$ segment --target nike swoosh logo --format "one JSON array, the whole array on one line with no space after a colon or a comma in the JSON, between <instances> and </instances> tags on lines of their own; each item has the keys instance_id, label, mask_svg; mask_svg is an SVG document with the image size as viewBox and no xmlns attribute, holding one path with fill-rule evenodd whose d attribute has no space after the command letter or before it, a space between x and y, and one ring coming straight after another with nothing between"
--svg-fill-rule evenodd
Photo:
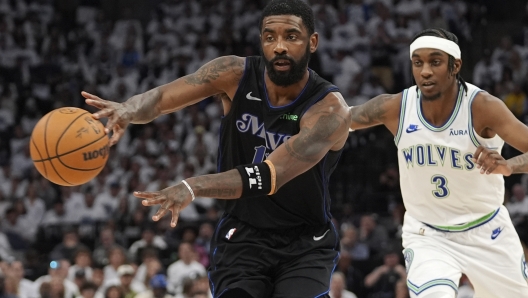
<instances>
[{"instance_id":1,"label":"nike swoosh logo","mask_svg":"<svg viewBox=\"0 0 528 298\"><path fill-rule=\"evenodd\" d=\"M259 98L251 96L251 93L253 92L249 92L246 96L247 99L250 100L259 101L263 101Z\"/></svg>"},{"instance_id":2,"label":"nike swoosh logo","mask_svg":"<svg viewBox=\"0 0 528 298\"><path fill-rule=\"evenodd\" d=\"M330 230L329 228L324 234L318 237L317 238L314 234L313 239L313 240L318 241L322 239Z\"/></svg>"},{"instance_id":3,"label":"nike swoosh logo","mask_svg":"<svg viewBox=\"0 0 528 298\"><path fill-rule=\"evenodd\" d=\"M408 133L410 133L418 131L420 129L415 128L413 129L407 128L406 131Z\"/></svg>"},{"instance_id":4,"label":"nike swoosh logo","mask_svg":"<svg viewBox=\"0 0 528 298\"><path fill-rule=\"evenodd\" d=\"M492 231L491 239L494 240L499 236L503 229L501 229L500 227Z\"/></svg>"}]
</instances>

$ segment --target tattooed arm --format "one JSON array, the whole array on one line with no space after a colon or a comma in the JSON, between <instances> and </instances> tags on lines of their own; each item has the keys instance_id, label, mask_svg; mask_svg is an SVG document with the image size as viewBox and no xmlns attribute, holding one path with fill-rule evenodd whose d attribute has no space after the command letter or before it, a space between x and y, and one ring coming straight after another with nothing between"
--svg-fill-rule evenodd
<instances>
[{"instance_id":1,"label":"tattooed arm","mask_svg":"<svg viewBox=\"0 0 528 298\"><path fill-rule=\"evenodd\" d=\"M114 131L110 144L115 144L122 135L128 123L141 124L148 123L163 114L167 114L198 102L215 94L225 93L232 98L243 75L245 63L245 58L234 56L225 56L212 60L204 65L194 73L180 78L170 83L152 89L142 94L133 96L123 103L104 100L94 95L85 92L81 93L86 99L86 103L101 110L93 114L95 119L105 118L109 119L106 126L106 132Z\"/></svg>"},{"instance_id":2,"label":"tattooed arm","mask_svg":"<svg viewBox=\"0 0 528 298\"><path fill-rule=\"evenodd\" d=\"M309 109L300 120L300 132L290 138L276 149L266 158L274 164L276 170L277 184L278 188L294 178L308 170L318 163L330 150L338 150L342 148L348 136L348 129L350 126L350 120L348 116L348 108L343 98L340 93L330 93L323 99Z\"/></svg>"},{"instance_id":3,"label":"tattooed arm","mask_svg":"<svg viewBox=\"0 0 528 298\"><path fill-rule=\"evenodd\" d=\"M350 120L348 116L348 108L340 93L331 93L318 103L311 107L302 118L300 124L300 132L292 137L282 144L267 157L274 165L276 172L276 185L277 189L295 177L303 173L315 165L331 150L338 150L343 147L348 135L348 129L350 125ZM152 220L157 221L169 211L172 212L171 226L175 226L181 209L185 208L192 200L191 192L198 196L228 199L237 199L242 195L243 185L240 173L236 169L216 174L194 177L186 179L189 188L184 184L180 183L158 192L135 192L134 195L142 199L145 206L162 205Z\"/></svg>"},{"instance_id":4,"label":"tattooed arm","mask_svg":"<svg viewBox=\"0 0 528 298\"><path fill-rule=\"evenodd\" d=\"M350 128L354 130L371 127L372 126L383 124L394 134L396 134L398 124L401 99L401 93L397 94L383 94L373 98L361 105L350 107L350 115L351 123Z\"/></svg>"}]
</instances>

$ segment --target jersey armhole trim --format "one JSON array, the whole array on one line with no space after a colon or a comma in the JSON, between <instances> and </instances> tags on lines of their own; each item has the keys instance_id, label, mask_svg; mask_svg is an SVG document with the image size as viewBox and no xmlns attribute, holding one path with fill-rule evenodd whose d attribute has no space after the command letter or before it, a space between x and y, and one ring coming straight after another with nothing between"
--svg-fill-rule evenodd
<instances>
[{"instance_id":1,"label":"jersey armhole trim","mask_svg":"<svg viewBox=\"0 0 528 298\"><path fill-rule=\"evenodd\" d=\"M238 100L236 100L237 96L242 92L243 87L246 82L248 75L247 75L251 62L251 61L250 57L245 57L244 70L243 74L238 84L237 90L236 91L232 99L231 100L231 106L235 105ZM233 109L232 106L227 114L222 116L222 118L224 118L229 117L232 113Z\"/></svg>"},{"instance_id":2,"label":"jersey armhole trim","mask_svg":"<svg viewBox=\"0 0 528 298\"><path fill-rule=\"evenodd\" d=\"M404 119L406 107L407 98L408 90L410 89L405 89L403 93L402 94L400 106L400 114L398 122L398 129L394 140L397 147L400 139L403 129Z\"/></svg>"},{"instance_id":3,"label":"jersey armhole trim","mask_svg":"<svg viewBox=\"0 0 528 298\"><path fill-rule=\"evenodd\" d=\"M475 133L473 125L473 120L472 107L473 101L477 94L483 91L479 89L475 89L469 98L468 105L468 111L469 115L468 120L468 127L469 135L473 144L477 147L481 145L476 136Z\"/></svg>"}]
</instances>

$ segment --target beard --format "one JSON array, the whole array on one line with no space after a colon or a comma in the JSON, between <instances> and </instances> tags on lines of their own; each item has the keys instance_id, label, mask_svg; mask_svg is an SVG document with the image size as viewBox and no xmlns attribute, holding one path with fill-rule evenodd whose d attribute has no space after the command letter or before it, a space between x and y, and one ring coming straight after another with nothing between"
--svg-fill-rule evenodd
<instances>
[{"instance_id":1,"label":"beard","mask_svg":"<svg viewBox=\"0 0 528 298\"><path fill-rule=\"evenodd\" d=\"M273 83L278 86L285 87L292 85L302 80L304 76L310 59L311 53L308 45L307 45L305 53L298 62L286 55L276 55L272 60L268 60L263 53L261 47L261 55L265 61L266 71L267 69L268 76ZM290 70L286 71L279 71L275 70L274 65L275 61L282 59L289 61L290 65Z\"/></svg>"}]
</instances>

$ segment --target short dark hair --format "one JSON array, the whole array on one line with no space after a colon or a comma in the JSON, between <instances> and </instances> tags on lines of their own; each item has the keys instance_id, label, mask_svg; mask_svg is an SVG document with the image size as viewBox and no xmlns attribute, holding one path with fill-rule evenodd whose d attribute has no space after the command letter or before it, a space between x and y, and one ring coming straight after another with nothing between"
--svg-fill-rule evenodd
<instances>
[{"instance_id":1,"label":"short dark hair","mask_svg":"<svg viewBox=\"0 0 528 298\"><path fill-rule=\"evenodd\" d=\"M411 42L412 43L418 38L424 36L432 36L446 39L454 42L458 45L458 37L453 33L441 28L428 28L416 34L413 38ZM448 70L451 74L454 69L454 65L455 59L452 55L448 54L449 58L448 63ZM456 79L463 85L464 89L467 93L468 88L464 80L461 76L460 72L456 75Z\"/></svg>"},{"instance_id":2,"label":"short dark hair","mask_svg":"<svg viewBox=\"0 0 528 298\"><path fill-rule=\"evenodd\" d=\"M307 28L309 35L313 34L315 31L314 26L315 28L314 14L311 8L308 4L301 0L271 0L265 7L262 12L260 23L260 28L261 32L264 18L269 16L286 15L293 15L297 16L301 18L305 27Z\"/></svg>"}]
</instances>

